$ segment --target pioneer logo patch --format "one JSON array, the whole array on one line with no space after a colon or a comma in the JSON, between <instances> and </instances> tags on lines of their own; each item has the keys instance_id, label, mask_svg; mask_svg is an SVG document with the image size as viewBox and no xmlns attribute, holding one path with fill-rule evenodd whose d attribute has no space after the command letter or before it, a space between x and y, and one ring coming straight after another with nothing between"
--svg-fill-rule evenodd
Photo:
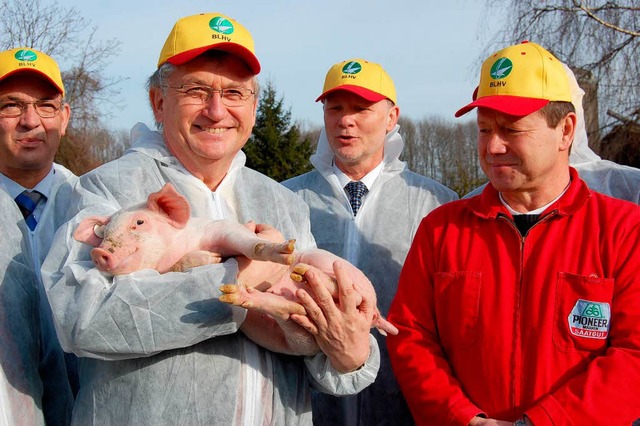
<instances>
[{"instance_id":1,"label":"pioneer logo patch","mask_svg":"<svg viewBox=\"0 0 640 426\"><path fill-rule=\"evenodd\" d=\"M578 299L576 303L568 317L568 323L570 331L573 335L587 338L600 339L607 339L609 330L611 314L609 303L587 301L589 300Z\"/></svg>"}]
</instances>

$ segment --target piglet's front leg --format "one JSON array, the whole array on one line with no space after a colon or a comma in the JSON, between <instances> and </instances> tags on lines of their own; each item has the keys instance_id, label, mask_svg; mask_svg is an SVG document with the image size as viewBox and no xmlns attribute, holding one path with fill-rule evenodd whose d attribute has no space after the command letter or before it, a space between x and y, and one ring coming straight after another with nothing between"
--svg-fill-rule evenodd
<instances>
[{"instance_id":1,"label":"piglet's front leg","mask_svg":"<svg viewBox=\"0 0 640 426\"><path fill-rule=\"evenodd\" d=\"M221 220L207 223L202 231L202 239L198 248L218 253L223 257L227 257L243 255L250 259L261 261L268 261L288 265L292 263L294 259L294 254L295 240L282 241L282 240L274 242L260 237L241 224L229 221Z\"/></svg>"}]
</instances>

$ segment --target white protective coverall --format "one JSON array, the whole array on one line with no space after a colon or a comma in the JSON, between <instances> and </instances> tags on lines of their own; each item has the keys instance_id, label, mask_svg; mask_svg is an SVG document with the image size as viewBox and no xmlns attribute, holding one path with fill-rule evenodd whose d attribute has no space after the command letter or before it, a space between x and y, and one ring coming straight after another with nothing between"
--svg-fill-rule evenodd
<instances>
[{"instance_id":1,"label":"white protective coverall","mask_svg":"<svg viewBox=\"0 0 640 426\"><path fill-rule=\"evenodd\" d=\"M372 283L377 293L378 306L382 314L386 315L396 291L400 272L414 235L422 218L439 205L458 198L457 194L434 180L417 174L408 169L405 162L399 160L404 144L397 125L386 137L384 148L383 169L364 198L358 213L354 218L345 189L341 187L332 167L334 157L323 129L320 135L316 153L310 158L315 170L282 183L302 197L309 207L311 216L311 230L318 246L348 260L362 270ZM369 425L400 425L414 423L391 369L384 337L374 330L381 350L381 367L375 382L356 396L337 399L328 395L313 393L314 424Z\"/></svg>"},{"instance_id":2,"label":"white protective coverall","mask_svg":"<svg viewBox=\"0 0 640 426\"><path fill-rule=\"evenodd\" d=\"M578 171L580 178L586 182L590 189L613 197L630 201L640 205L640 169L620 164L607 160L603 160L589 148L584 117L584 110L582 105L584 92L579 86L573 72L565 65L571 86L573 103L578 117L576 132L570 156L570 163Z\"/></svg>"},{"instance_id":3,"label":"white protective coverall","mask_svg":"<svg viewBox=\"0 0 640 426\"><path fill-rule=\"evenodd\" d=\"M54 163L51 188L47 194L47 200L39 215L36 229L30 230L25 223L23 227L29 256L29 262L37 277L40 308L42 313L39 317L41 341L40 372L43 385L43 394L42 401L45 420L48 425L65 425L69 423L73 406L72 384L77 389L77 368L75 354L63 354L52 321L50 307L42 284L40 268L48 252L58 227L67 222L71 217L69 212L73 210L73 204L79 201L73 197L73 188L78 178L70 171L61 165ZM22 217L16 204L13 200L23 189L21 186L4 178L0 183L0 187L8 193L12 199L7 208L12 206L16 213Z\"/></svg>"},{"instance_id":4,"label":"white protective coverall","mask_svg":"<svg viewBox=\"0 0 640 426\"><path fill-rule=\"evenodd\" d=\"M593 190L617 198L633 202L640 205L640 169L620 164L607 160L603 160L589 148L585 124L584 111L582 104L585 92L578 84L574 74L569 67L563 64L569 78L572 94L572 102L576 110L577 118L577 125L569 159L570 164L578 171L580 178ZM479 195L486 184L465 195L464 198Z\"/></svg>"},{"instance_id":5,"label":"white protective coverall","mask_svg":"<svg viewBox=\"0 0 640 426\"><path fill-rule=\"evenodd\" d=\"M22 216L12 198L5 191L0 191L0 227L2 234L0 241L0 363L2 367L0 377L0 425L45 425L44 409L50 409L48 421L51 424L68 424L70 417L72 404L71 393L67 383L61 351L47 353L49 364L43 363L43 335L41 327L40 293L37 280L25 235L28 231ZM47 379L55 380L48 385L50 391L57 389L61 394L49 396L59 397L57 408L55 400L45 404L45 388Z\"/></svg>"},{"instance_id":6,"label":"white protective coverall","mask_svg":"<svg viewBox=\"0 0 640 426\"><path fill-rule=\"evenodd\" d=\"M234 259L215 265L202 266L183 273L160 274L150 269L112 278L99 272L90 261L89 246L73 240L72 234L80 219L90 213L110 213L146 201L149 194L169 182L190 201L192 216L235 220L244 223L250 220L275 226L288 238L297 238L298 250L314 247L306 205L297 197L270 179L244 166L245 156L240 151L215 194L201 181L186 171L165 146L162 135L139 123L131 131L133 146L120 158L80 177L81 186L103 198L102 205L86 209L59 231L43 267L46 288L63 348L86 358L80 358L80 388L73 414L73 425L171 424L190 425L311 425L310 385L338 394L358 392L373 381L379 366L379 353L375 339L371 338L371 354L365 366L353 373L341 374L334 370L324 354L306 358L276 354L254 344L238 330L246 314L246 310L218 302L220 284L235 282L238 269Z\"/></svg>"}]
</instances>

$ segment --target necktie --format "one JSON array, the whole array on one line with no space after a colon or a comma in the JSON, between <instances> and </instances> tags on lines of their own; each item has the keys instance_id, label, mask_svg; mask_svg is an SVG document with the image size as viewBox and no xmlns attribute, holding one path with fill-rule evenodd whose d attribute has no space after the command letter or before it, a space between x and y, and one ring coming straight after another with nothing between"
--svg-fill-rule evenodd
<instances>
[{"instance_id":1,"label":"necktie","mask_svg":"<svg viewBox=\"0 0 640 426\"><path fill-rule=\"evenodd\" d=\"M39 202L43 197L41 193L37 191L30 191L25 190L14 199L24 217L26 223L30 230L34 230L37 224L37 222L33 214L36 207Z\"/></svg>"},{"instance_id":2,"label":"necktie","mask_svg":"<svg viewBox=\"0 0 640 426\"><path fill-rule=\"evenodd\" d=\"M368 191L368 190L365 184L359 181L354 182L349 182L345 187L345 189L349 195L350 203L355 217L362 203L361 199Z\"/></svg>"}]
</instances>

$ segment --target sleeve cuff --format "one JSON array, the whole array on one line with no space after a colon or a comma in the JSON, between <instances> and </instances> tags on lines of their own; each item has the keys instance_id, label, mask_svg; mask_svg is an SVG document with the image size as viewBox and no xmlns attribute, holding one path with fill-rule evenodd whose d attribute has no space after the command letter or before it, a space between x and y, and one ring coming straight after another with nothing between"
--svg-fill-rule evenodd
<instances>
[{"instance_id":1,"label":"sleeve cuff","mask_svg":"<svg viewBox=\"0 0 640 426\"><path fill-rule=\"evenodd\" d=\"M369 356L362 367L354 371L347 373L341 373L332 367L328 358L324 353L320 353L312 357L305 357L305 363L312 380L315 387L322 392L338 396L351 395L358 393L375 381L380 365L380 351L376 340L370 333L370 349Z\"/></svg>"}]
</instances>

